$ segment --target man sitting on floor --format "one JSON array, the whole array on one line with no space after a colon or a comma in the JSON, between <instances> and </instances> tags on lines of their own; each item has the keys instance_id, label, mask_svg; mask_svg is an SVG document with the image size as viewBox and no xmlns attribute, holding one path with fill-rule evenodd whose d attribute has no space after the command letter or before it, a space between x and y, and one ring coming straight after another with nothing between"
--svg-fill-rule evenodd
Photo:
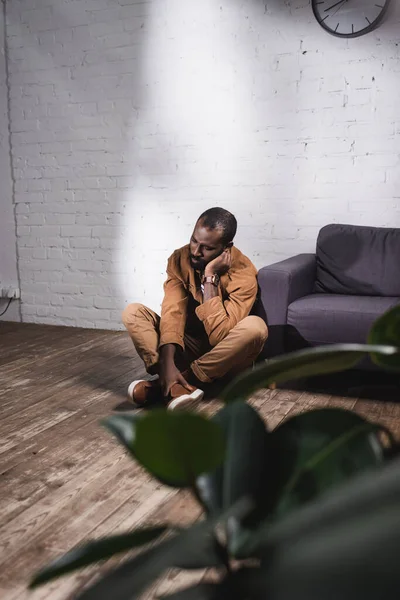
<instances>
[{"instance_id":1,"label":"man sitting on floor","mask_svg":"<svg viewBox=\"0 0 400 600\"><path fill-rule=\"evenodd\" d=\"M197 221L189 244L175 251L169 258L160 318L155 312L141 304L129 304L123 312L123 320L137 351L150 375L159 375L155 380L134 380L128 388L128 395L133 403L140 407L163 396L169 409L192 407L203 398L205 386L225 376L235 376L241 371L251 366L261 351L268 336L267 326L261 318L249 315L257 295L257 270L250 260L232 245L237 227L236 217L223 208L211 208L203 213Z\"/></svg>"}]
</instances>

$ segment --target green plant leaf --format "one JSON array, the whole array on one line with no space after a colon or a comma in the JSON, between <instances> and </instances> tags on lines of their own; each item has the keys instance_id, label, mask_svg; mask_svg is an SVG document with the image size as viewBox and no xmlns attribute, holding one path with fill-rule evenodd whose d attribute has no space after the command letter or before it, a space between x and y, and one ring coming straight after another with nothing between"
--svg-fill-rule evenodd
<instances>
[{"instance_id":1,"label":"green plant leaf","mask_svg":"<svg viewBox=\"0 0 400 600\"><path fill-rule=\"evenodd\" d=\"M223 506L226 510L243 496L250 497L257 501L264 488L263 476L266 472L268 460L267 452L268 448L268 436L265 424L257 412L249 405L245 403L235 403L224 408L217 414L216 419L225 433L227 444L226 458L223 464L224 471L223 486Z\"/></svg>"},{"instance_id":2,"label":"green plant leaf","mask_svg":"<svg viewBox=\"0 0 400 600\"><path fill-rule=\"evenodd\" d=\"M255 536L257 545L263 547L270 554L276 546L291 544L307 535L338 525L347 519L354 518L361 514L369 515L376 511L392 505L398 505L400 494L400 459L398 458L377 470L362 472L338 486L329 493L324 495L286 515L281 519L271 523L264 523L259 529Z\"/></svg>"},{"instance_id":3,"label":"green plant leaf","mask_svg":"<svg viewBox=\"0 0 400 600\"><path fill-rule=\"evenodd\" d=\"M245 403L234 403L227 405L214 416L214 421L218 423L224 432L227 446L224 463L215 471L201 476L197 482L200 497L213 515L222 509L227 509L242 497L253 498L255 509L243 524L233 517L228 523L228 546L231 554L239 558L241 540L247 537L246 530L258 522L260 515L259 507L264 512L267 499L266 490L268 486L268 464L271 459L268 450L268 435L264 422L253 408Z\"/></svg>"},{"instance_id":4,"label":"green plant leaf","mask_svg":"<svg viewBox=\"0 0 400 600\"><path fill-rule=\"evenodd\" d=\"M193 485L196 478L201 474L214 469L222 462L225 450L225 442L223 433L218 425L210 420L198 415L186 412L171 412L164 410L156 410L138 415L113 415L102 422L118 438L141 465L155 477L165 484L179 488Z\"/></svg>"},{"instance_id":5,"label":"green plant leaf","mask_svg":"<svg viewBox=\"0 0 400 600\"><path fill-rule=\"evenodd\" d=\"M219 398L225 402L229 402L246 399L257 389L266 387L272 383L280 383L300 378L340 371L354 367L363 356L369 353L381 354L387 356L398 354L398 348L394 346L386 346L355 344L336 344L334 345L309 348L287 354L282 357L272 359L266 364L260 364L253 370L248 370L234 379L223 391Z\"/></svg>"},{"instance_id":6,"label":"green plant leaf","mask_svg":"<svg viewBox=\"0 0 400 600\"><path fill-rule=\"evenodd\" d=\"M387 344L400 347L400 304L386 312L379 318L374 323L370 331L368 338L368 344L381 345ZM388 355L376 353L372 353L371 357L374 362L380 366L389 370L400 371L400 354Z\"/></svg>"},{"instance_id":7,"label":"green plant leaf","mask_svg":"<svg viewBox=\"0 0 400 600\"><path fill-rule=\"evenodd\" d=\"M314 410L294 416L282 424L270 435L272 451L276 459L274 481L278 495L275 516L279 516L319 496L328 490L364 470L381 465L384 461L384 450L378 436L380 427L366 421L354 412L333 408Z\"/></svg>"},{"instance_id":8,"label":"green plant leaf","mask_svg":"<svg viewBox=\"0 0 400 600\"><path fill-rule=\"evenodd\" d=\"M76 600L108 600L111 598L114 600L133 600L140 597L145 588L161 575L166 569L171 567L174 558L177 558L177 538L181 536L175 536L143 552L132 559L126 561L114 570L108 573L98 581L80 594Z\"/></svg>"},{"instance_id":9,"label":"green plant leaf","mask_svg":"<svg viewBox=\"0 0 400 600\"><path fill-rule=\"evenodd\" d=\"M378 470L362 473L315 501L295 511L286 517L257 532L263 544L262 567L252 578L248 578L248 588L258 593L260 598L276 600L294 597L301 600L311 598L339 598L345 600L356 598L370 600L380 597L396 597L400 582L398 566L398 556L400 533L399 497L400 493L400 460L398 459Z\"/></svg>"},{"instance_id":10,"label":"green plant leaf","mask_svg":"<svg viewBox=\"0 0 400 600\"><path fill-rule=\"evenodd\" d=\"M178 591L168 595L158 597L163 600L264 600L264 596L260 597L250 592L249 587L249 582L252 582L255 574L260 572L258 566L242 566L230 571L217 583L202 583Z\"/></svg>"},{"instance_id":11,"label":"green plant leaf","mask_svg":"<svg viewBox=\"0 0 400 600\"><path fill-rule=\"evenodd\" d=\"M400 582L400 574L398 566L398 559L400 532L400 515L398 499L391 505L383 505L370 512L363 512L361 508L362 501L360 497L360 509L357 514L325 527L314 529L300 537L294 538L287 544L280 544L274 546L260 569L247 578L248 589L259 598L268 598L268 600L283 600L289 598L304 600L325 598L329 600L353 600L358 597L367 600L398 597ZM317 514L318 508L317 504L314 510Z\"/></svg>"},{"instance_id":12,"label":"green plant leaf","mask_svg":"<svg viewBox=\"0 0 400 600\"><path fill-rule=\"evenodd\" d=\"M129 533L93 541L74 549L52 563L36 574L29 587L34 588L56 578L96 562L107 559L117 553L131 549L151 542L167 531L167 527L152 528L139 530ZM197 535L195 547L190 552L180 553L173 553L168 559L168 566L186 569L202 569L221 566L225 564L226 558L223 554L224 549L215 538L212 532L200 530ZM148 551L147 555L151 557L159 555L158 545ZM165 547L174 546L173 538L168 538L165 543ZM142 560L139 555L138 559L139 565ZM187 530L183 530L179 533L183 533Z\"/></svg>"},{"instance_id":13,"label":"green plant leaf","mask_svg":"<svg viewBox=\"0 0 400 600\"><path fill-rule=\"evenodd\" d=\"M36 574L32 580L29 587L34 588L44 583L80 568L85 567L96 562L107 559L116 554L137 547L147 544L156 539L161 535L166 532L168 528L164 526L159 527L145 528L124 534L112 536L91 541L76 547L61 557L57 559Z\"/></svg>"},{"instance_id":14,"label":"green plant leaf","mask_svg":"<svg viewBox=\"0 0 400 600\"><path fill-rule=\"evenodd\" d=\"M229 572L222 580L217 583L203 583L187 588L178 591L169 595L159 597L164 600L264 600L264 597L260 597L250 593L249 586L249 582L252 582L255 574L259 572L258 567L242 567Z\"/></svg>"},{"instance_id":15,"label":"green plant leaf","mask_svg":"<svg viewBox=\"0 0 400 600\"><path fill-rule=\"evenodd\" d=\"M94 584L78 596L77 600L129 600L135 600L139 598L145 588L168 568L185 561L195 562L198 548L203 548L204 539L214 532L217 525L226 523L226 520L233 516L242 517L251 509L251 504L247 499L242 499L233 507L217 518L203 521L160 543L156 546L129 560Z\"/></svg>"}]
</instances>

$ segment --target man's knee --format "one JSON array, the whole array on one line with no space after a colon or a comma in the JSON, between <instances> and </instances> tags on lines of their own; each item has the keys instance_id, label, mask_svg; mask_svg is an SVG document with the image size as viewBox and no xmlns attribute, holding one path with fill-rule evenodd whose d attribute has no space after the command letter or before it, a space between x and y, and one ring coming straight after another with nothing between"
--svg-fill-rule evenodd
<instances>
[{"instance_id":1,"label":"man's knee","mask_svg":"<svg viewBox=\"0 0 400 600\"><path fill-rule=\"evenodd\" d=\"M137 303L131 303L123 310L122 315L122 321L125 326L134 324L138 317L142 316L145 308L143 304Z\"/></svg>"},{"instance_id":2,"label":"man's knee","mask_svg":"<svg viewBox=\"0 0 400 600\"><path fill-rule=\"evenodd\" d=\"M259 341L262 344L264 344L268 337L268 328L265 322L262 318L257 316L252 315L246 317L240 322L243 327L245 334L246 338Z\"/></svg>"}]
</instances>

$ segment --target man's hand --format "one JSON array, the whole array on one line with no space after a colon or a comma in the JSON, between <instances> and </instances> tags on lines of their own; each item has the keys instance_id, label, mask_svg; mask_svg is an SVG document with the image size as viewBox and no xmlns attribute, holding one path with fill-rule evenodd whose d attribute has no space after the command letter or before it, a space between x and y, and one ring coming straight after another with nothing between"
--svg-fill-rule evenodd
<instances>
[{"instance_id":1,"label":"man's hand","mask_svg":"<svg viewBox=\"0 0 400 600\"><path fill-rule=\"evenodd\" d=\"M161 387L164 397L167 397L170 392L171 388L174 383L179 383L184 387L190 391L188 383L177 368L174 361L175 349L176 349L174 344L167 344L162 346L160 351L159 374Z\"/></svg>"},{"instance_id":2,"label":"man's hand","mask_svg":"<svg viewBox=\"0 0 400 600\"><path fill-rule=\"evenodd\" d=\"M223 251L220 255L211 261L206 266L204 274L207 276L211 276L217 274L220 276L224 274L228 271L231 266L231 256L230 249L226 249L228 250Z\"/></svg>"},{"instance_id":3,"label":"man's hand","mask_svg":"<svg viewBox=\"0 0 400 600\"><path fill-rule=\"evenodd\" d=\"M180 383L184 387L190 392L191 390L189 385L181 373L177 368L175 364L168 361L165 363L160 361L160 367L159 374L161 387L164 397L167 397L169 394L172 386L176 383Z\"/></svg>"}]
</instances>

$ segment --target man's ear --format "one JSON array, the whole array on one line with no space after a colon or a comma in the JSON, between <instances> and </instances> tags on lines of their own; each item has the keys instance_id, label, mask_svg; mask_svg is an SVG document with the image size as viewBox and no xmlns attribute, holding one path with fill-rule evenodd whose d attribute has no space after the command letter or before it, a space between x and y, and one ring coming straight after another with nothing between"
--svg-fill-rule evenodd
<instances>
[{"instance_id":1,"label":"man's ear","mask_svg":"<svg viewBox=\"0 0 400 600\"><path fill-rule=\"evenodd\" d=\"M228 249L230 249L233 245L233 241L230 242L226 245L225 250Z\"/></svg>"}]
</instances>

